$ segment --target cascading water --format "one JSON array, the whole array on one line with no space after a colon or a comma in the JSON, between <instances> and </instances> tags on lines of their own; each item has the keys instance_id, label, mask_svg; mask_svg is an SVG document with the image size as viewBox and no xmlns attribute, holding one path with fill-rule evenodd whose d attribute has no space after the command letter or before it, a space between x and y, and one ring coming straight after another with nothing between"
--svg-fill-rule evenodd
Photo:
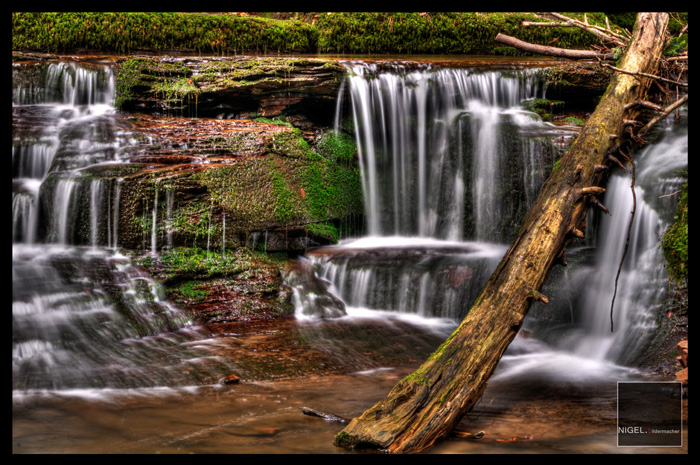
<instances>
[{"instance_id":1,"label":"cascading water","mask_svg":"<svg viewBox=\"0 0 700 465\"><path fill-rule=\"evenodd\" d=\"M349 65L348 82L361 165L368 234L372 236L400 235L457 241L465 239L493 242L503 241L505 234L493 234L515 211L504 207L503 197L517 186L511 185L510 153L546 152L546 144L528 147L538 142L537 137L523 138L516 134L531 125L538 125L542 135L554 128L543 124L534 114L522 110L521 101L543 96L543 86L533 73L522 72L509 75L499 72L476 72L461 69L409 70L398 65L389 72L379 70L376 65ZM546 156L540 170L546 170L554 161ZM526 186L535 190L527 193L531 197L538 186ZM464 204L473 206L465 212Z\"/></svg>"},{"instance_id":2,"label":"cascading water","mask_svg":"<svg viewBox=\"0 0 700 465\"><path fill-rule=\"evenodd\" d=\"M329 290L345 302L349 314L365 314L366 310L390 314L461 320L502 256L525 211L532 205L557 156L554 139L572 134L544 122L521 106L524 100L543 96L543 89L534 73L475 72L468 70L408 70L401 66L383 72L373 65L352 64L342 91L349 93L360 158L367 219L367 238L344 241L338 246L311 251L306 256L329 284ZM657 197L679 189L680 178L674 172L687 166L687 125L675 130L637 155L636 214L628 252L619 281L615 304L614 332L610 332L610 306L632 206L629 175L612 175L604 201L612 213L595 225L597 247L591 248L591 239L581 248L593 251L592 262L570 266L548 295L553 302L548 307L565 311L565 323L551 324L551 317L541 318L546 309L538 308L525 320L525 333L535 335L532 339L517 338L503 359L493 379L512 381L522 376L530 382L537 378L552 385L588 382L602 386L633 375L624 365L635 360L653 329L654 313L663 302L666 282L663 258L659 249L659 237L669 223L668 212L675 210L672 199L663 204Z\"/></svg>"},{"instance_id":3,"label":"cascading water","mask_svg":"<svg viewBox=\"0 0 700 465\"><path fill-rule=\"evenodd\" d=\"M194 342L205 337L205 333L189 321L182 312L162 299L154 282L119 252L118 223L121 183L97 178L90 171L95 167L120 161L120 153L131 145L130 135L121 129L114 105L114 79L110 65L86 66L72 62L33 65L33 70L17 68L13 86L13 321L13 393L17 395L44 390L125 388L214 383L231 368ZM153 205L154 243L157 208Z\"/></svg>"},{"instance_id":4,"label":"cascading water","mask_svg":"<svg viewBox=\"0 0 700 465\"><path fill-rule=\"evenodd\" d=\"M551 139L572 136L572 132L545 122L521 106L524 100L543 97L544 87L535 71L501 72L478 72L466 69L411 69L397 64L388 70L364 64L347 64L348 76L341 91L349 93L360 161L368 237L342 244L331 253L313 252L307 255L321 270L319 274L332 284L332 291L344 300L352 312L359 308L461 320L505 250L507 242L517 233L519 222L532 203L542 182L560 154ZM342 113L339 98L338 122Z\"/></svg>"},{"instance_id":5,"label":"cascading water","mask_svg":"<svg viewBox=\"0 0 700 465\"><path fill-rule=\"evenodd\" d=\"M158 286L119 252L119 205L123 200L121 179L97 180L90 169L115 162L131 143L130 134L120 129L113 105L113 79L108 65L49 64L36 82L13 83L13 452L263 453L267 452L338 453L331 441L339 426L300 416L298 406L307 405L360 415L374 399L383 397L408 369L422 362L451 331L502 255L521 214L529 207L557 157L549 137L571 136L519 108L520 99L541 95L536 78L528 73L478 73L470 71L405 71L362 84L356 77L373 69L357 69L342 89L353 99L368 99L367 115L358 114L359 140L367 200L374 234L333 248L309 252L308 258L347 304L348 313L380 318L279 321L269 333L278 333L294 359L309 357L315 373L331 373L339 359L357 371L349 375L305 378L303 373L288 382L257 382L255 377L232 386L214 385L221 374L239 371L231 365L249 345L250 364L274 371L284 368L281 345L266 346L270 334L258 332L249 340L238 334L211 338L160 297ZM523 372L533 389L551 386L553 378L569 375L576 386L584 379L620 379L617 367L574 354L575 349L590 347L593 322L583 321L580 301L566 309L571 337L546 338L545 324L528 317L533 333L549 343L539 353L519 337L502 360L489 386L505 381L503 399L518 391L509 382ZM676 190L676 161L659 161L677 151L687 158L687 133L674 133L638 157L638 195L656 211L672 211L672 198L659 198L645 160L667 167L663 195ZM170 243L169 228L173 198L168 186L158 187L165 204L157 207L144 197L144 230L155 231L156 247ZM590 442L580 442L581 430L544 439L552 451L590 452ZM602 261L567 272L571 287L586 286L598 271L609 266ZM462 454L476 445L488 452L503 451L497 441L446 441ZM639 266L641 245L631 246L625 269L635 275ZM479 157L489 153L502 164L493 178ZM615 308L623 317L623 290L629 281L623 275ZM489 418L489 437L498 437L499 427ZM532 452L542 450L535 440L506 445L533 444ZM143 250L151 250L150 236L144 235ZM500 195L489 192L489 182L498 187ZM608 241L601 225L599 245ZM537 384L533 374L542 373L544 383ZM153 216L164 226L153 230ZM630 191L627 177L619 189ZM637 305L651 308L653 298ZM374 86L382 81L394 83L388 87ZM573 436L569 449L561 444ZM516 433L507 426L500 434ZM424 331L426 323L438 332ZM355 86L365 85L365 96ZM376 109L383 108L381 124ZM478 214L476 202L485 202Z\"/></svg>"},{"instance_id":6,"label":"cascading water","mask_svg":"<svg viewBox=\"0 0 700 465\"><path fill-rule=\"evenodd\" d=\"M594 265L577 268L569 279L571 283L596 292L582 292L583 298L578 303L581 315L580 330L568 335L561 347L590 358L629 364L643 347L646 339L655 326L655 316L665 297L667 279L659 239L672 220L676 199L669 194L679 191L685 181L679 173L688 167L688 136L687 123L676 127L670 126L661 134L659 141L641 150L636 156L635 197L631 191L631 173L616 173L609 181L604 202L613 215L602 217L599 226L599 238ZM631 213L634 209L635 213L630 232L628 248L618 282L612 321L609 312L615 289L614 284L623 254Z\"/></svg>"}]
</instances>

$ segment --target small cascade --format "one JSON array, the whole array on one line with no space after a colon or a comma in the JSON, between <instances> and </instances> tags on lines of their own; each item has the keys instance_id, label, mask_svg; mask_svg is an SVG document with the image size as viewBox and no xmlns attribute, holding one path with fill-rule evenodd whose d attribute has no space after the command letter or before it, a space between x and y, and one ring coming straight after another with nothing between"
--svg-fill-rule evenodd
<instances>
[{"instance_id":1,"label":"small cascade","mask_svg":"<svg viewBox=\"0 0 700 465\"><path fill-rule=\"evenodd\" d=\"M688 166L688 125L666 129L659 141L644 148L635 156L636 170L635 185L636 209L631 190L631 173L616 174L610 178L603 201L613 216L602 216L599 227L599 241L593 266L579 269L571 281L596 292L584 292L580 307L580 330L567 338L561 345L577 354L591 358L625 364L633 361L656 326L655 318L666 296L667 280L664 260L659 239L673 219L676 199L667 196L679 190L686 180L678 174ZM619 277L611 323L610 311L618 269L623 255L630 218L634 207L635 213L630 232L628 249Z\"/></svg>"},{"instance_id":2,"label":"small cascade","mask_svg":"<svg viewBox=\"0 0 700 465\"><path fill-rule=\"evenodd\" d=\"M544 87L534 71L502 72L479 72L467 69L412 69L397 64L384 69L372 64L349 63L347 79L341 87L343 93L348 92L360 160L368 236L308 253L307 257L314 265L320 278L330 283L329 290L341 299L350 310L360 308L432 318L462 319L504 252L509 239L516 234L521 221L562 150L552 142L553 137L571 137L571 132L542 121L538 116L523 109L522 101L543 96ZM340 127L343 99L339 98L335 126Z\"/></svg>"},{"instance_id":3,"label":"small cascade","mask_svg":"<svg viewBox=\"0 0 700 465\"><path fill-rule=\"evenodd\" d=\"M91 192L90 213L91 217L90 226L91 226L90 230L91 244L93 248L98 247L98 223L102 214L103 192L103 181L99 179L96 179L91 182Z\"/></svg>"},{"instance_id":4,"label":"small cascade","mask_svg":"<svg viewBox=\"0 0 700 465\"><path fill-rule=\"evenodd\" d=\"M115 256L108 252L56 246L35 247L21 245L13 247L13 297L12 314L13 336L13 390L25 390L96 388L127 388L180 385L190 383L216 383L218 374L227 370L224 362L189 344L204 336L201 330L191 325L182 313L160 300L153 282L142 272L130 265L126 257Z\"/></svg>"},{"instance_id":5,"label":"small cascade","mask_svg":"<svg viewBox=\"0 0 700 465\"><path fill-rule=\"evenodd\" d=\"M185 314L162 299L157 285L119 252L119 220L123 178L104 175L132 142L129 134L120 130L120 118L114 107L114 78L109 65L82 66L76 62L38 64L36 69L13 68L13 221L12 225L13 255L13 392L29 393L47 390L89 389L114 389L211 384L232 369L209 349L197 344L209 335L193 325ZM151 253L158 251L158 214L170 223L175 192L166 188L166 208L158 209L158 196L163 192L156 188L151 215Z\"/></svg>"},{"instance_id":6,"label":"small cascade","mask_svg":"<svg viewBox=\"0 0 700 465\"><path fill-rule=\"evenodd\" d=\"M152 210L151 233L151 254L156 256L157 252L157 220L158 198L158 188L156 184L155 190Z\"/></svg>"},{"instance_id":7,"label":"small cascade","mask_svg":"<svg viewBox=\"0 0 700 465\"><path fill-rule=\"evenodd\" d=\"M226 217L225 213L223 213L222 226L222 249L221 253L222 258L225 257L226 251L226 222Z\"/></svg>"},{"instance_id":8,"label":"small cascade","mask_svg":"<svg viewBox=\"0 0 700 465\"><path fill-rule=\"evenodd\" d=\"M526 208L525 202L515 193L521 191L530 200L558 156L552 144L540 137L519 133L540 131L540 135L552 133L570 134L540 120L520 106L523 101L543 96L544 87L533 72L525 71L509 74L498 72L477 72L462 69L410 70L398 65L389 71L381 71L376 65L354 64L349 66L348 82L361 166L368 234L375 236L397 235L456 240L505 241L508 237L501 230ZM523 185L514 185L511 179L513 171L534 171L531 160L523 159L524 167L511 161L514 153L524 153L519 144L527 145L529 153L539 153L541 175ZM465 210L463 205L471 205L471 209Z\"/></svg>"},{"instance_id":9,"label":"small cascade","mask_svg":"<svg viewBox=\"0 0 700 465\"><path fill-rule=\"evenodd\" d=\"M505 246L484 243L435 241L417 238L381 237L368 237L362 239L345 241L337 246L310 251L306 257L315 268L319 277L330 284L329 291L343 301L350 310L364 309L413 315L428 319L441 318L452 320L461 320L505 251Z\"/></svg>"},{"instance_id":10,"label":"small cascade","mask_svg":"<svg viewBox=\"0 0 700 465\"><path fill-rule=\"evenodd\" d=\"M166 221L167 247L171 250L173 246L172 229L172 215L175 191L172 187L168 186L166 189Z\"/></svg>"}]
</instances>

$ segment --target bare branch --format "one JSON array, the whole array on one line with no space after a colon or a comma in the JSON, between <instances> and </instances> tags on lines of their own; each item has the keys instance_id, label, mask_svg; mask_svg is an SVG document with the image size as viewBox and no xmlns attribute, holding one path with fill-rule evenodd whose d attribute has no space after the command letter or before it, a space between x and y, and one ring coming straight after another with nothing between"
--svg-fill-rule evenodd
<instances>
[{"instance_id":1,"label":"bare branch","mask_svg":"<svg viewBox=\"0 0 700 465\"><path fill-rule=\"evenodd\" d=\"M666 82L676 85L684 87L688 87L688 84L686 83L675 81L658 76L646 73L640 72L629 72L613 66L607 63L601 63L602 66L612 69L614 71L634 76L638 76L645 77Z\"/></svg>"},{"instance_id":2,"label":"bare branch","mask_svg":"<svg viewBox=\"0 0 700 465\"><path fill-rule=\"evenodd\" d=\"M611 332L614 332L613 311L614 305L620 273L627 253L629 244L632 225L636 211L636 194L634 186L635 186L635 164L633 160L630 164L632 171L632 178L631 187L633 199L633 207L628 227L627 235L622 257L619 265L615 281L614 293L612 299L610 313Z\"/></svg>"},{"instance_id":3,"label":"bare branch","mask_svg":"<svg viewBox=\"0 0 700 465\"><path fill-rule=\"evenodd\" d=\"M665 108L663 112L659 115L650 121L638 132L638 136L641 137L645 134L656 124L667 116L673 111L688 101L688 94L685 94L684 96L672 104Z\"/></svg>"},{"instance_id":4,"label":"bare branch","mask_svg":"<svg viewBox=\"0 0 700 465\"><path fill-rule=\"evenodd\" d=\"M611 43L617 46L626 46L628 43L628 39L619 34L613 32L609 29L607 30L599 26L587 24L587 20L585 23L575 19L569 18L558 13L550 12L549 14L561 20L583 29L599 38L605 42ZM607 17L606 22L607 24Z\"/></svg>"}]
</instances>

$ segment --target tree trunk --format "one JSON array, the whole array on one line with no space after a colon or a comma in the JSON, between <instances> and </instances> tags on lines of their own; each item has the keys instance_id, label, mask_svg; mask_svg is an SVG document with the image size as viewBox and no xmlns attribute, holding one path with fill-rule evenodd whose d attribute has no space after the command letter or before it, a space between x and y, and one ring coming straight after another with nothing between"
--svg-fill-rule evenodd
<instances>
[{"instance_id":1,"label":"tree trunk","mask_svg":"<svg viewBox=\"0 0 700 465\"><path fill-rule=\"evenodd\" d=\"M375 447L396 453L421 451L447 435L480 398L503 353L516 335L533 300L548 300L539 292L553 265L567 247L585 229L585 219L590 197L605 189L594 187L603 180L600 165L605 165L611 149L623 139L623 120L633 118L625 109L625 105L644 96L649 85L648 78L616 73L595 111L554 172L543 186L537 200L525 219L518 236L497 267L461 324L421 367L398 383L387 397L350 422L335 438L335 444L344 447ZM661 54L668 17L667 13L639 13L631 43L619 67L633 72L654 72Z\"/></svg>"}]
</instances>

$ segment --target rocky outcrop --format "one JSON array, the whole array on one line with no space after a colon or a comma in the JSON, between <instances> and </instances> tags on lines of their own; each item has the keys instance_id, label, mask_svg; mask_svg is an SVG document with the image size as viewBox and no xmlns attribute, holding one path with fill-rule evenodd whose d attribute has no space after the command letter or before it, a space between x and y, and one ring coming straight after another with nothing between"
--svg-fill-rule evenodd
<instances>
[{"instance_id":1,"label":"rocky outcrop","mask_svg":"<svg viewBox=\"0 0 700 465\"><path fill-rule=\"evenodd\" d=\"M336 159L324 149L312 150L299 129L290 126L256 121L133 115L128 118L128 126L136 142L122 158L124 163L97 166L89 169L94 175L111 180L118 193L105 197L105 201L119 196L119 245L128 249L144 250L185 246L213 249L252 246L265 251L301 252L312 246L332 243L337 240L337 229L356 215L362 215L362 206L358 164L355 159ZM325 142L332 134L325 134L318 139Z\"/></svg>"},{"instance_id":2,"label":"rocky outcrop","mask_svg":"<svg viewBox=\"0 0 700 465\"><path fill-rule=\"evenodd\" d=\"M211 58L131 57L117 60L115 67L118 85L118 100L123 111L155 112L223 118L242 118L292 116L300 117L318 124L327 124L332 118L339 87L345 72L343 67L334 61L304 58L215 57Z\"/></svg>"},{"instance_id":3,"label":"rocky outcrop","mask_svg":"<svg viewBox=\"0 0 700 465\"><path fill-rule=\"evenodd\" d=\"M607 88L613 73L608 68L603 68L596 63L578 63L564 62L556 66L548 67L542 71L547 80L546 96L550 99L564 101L567 110L579 110L592 111Z\"/></svg>"}]
</instances>

